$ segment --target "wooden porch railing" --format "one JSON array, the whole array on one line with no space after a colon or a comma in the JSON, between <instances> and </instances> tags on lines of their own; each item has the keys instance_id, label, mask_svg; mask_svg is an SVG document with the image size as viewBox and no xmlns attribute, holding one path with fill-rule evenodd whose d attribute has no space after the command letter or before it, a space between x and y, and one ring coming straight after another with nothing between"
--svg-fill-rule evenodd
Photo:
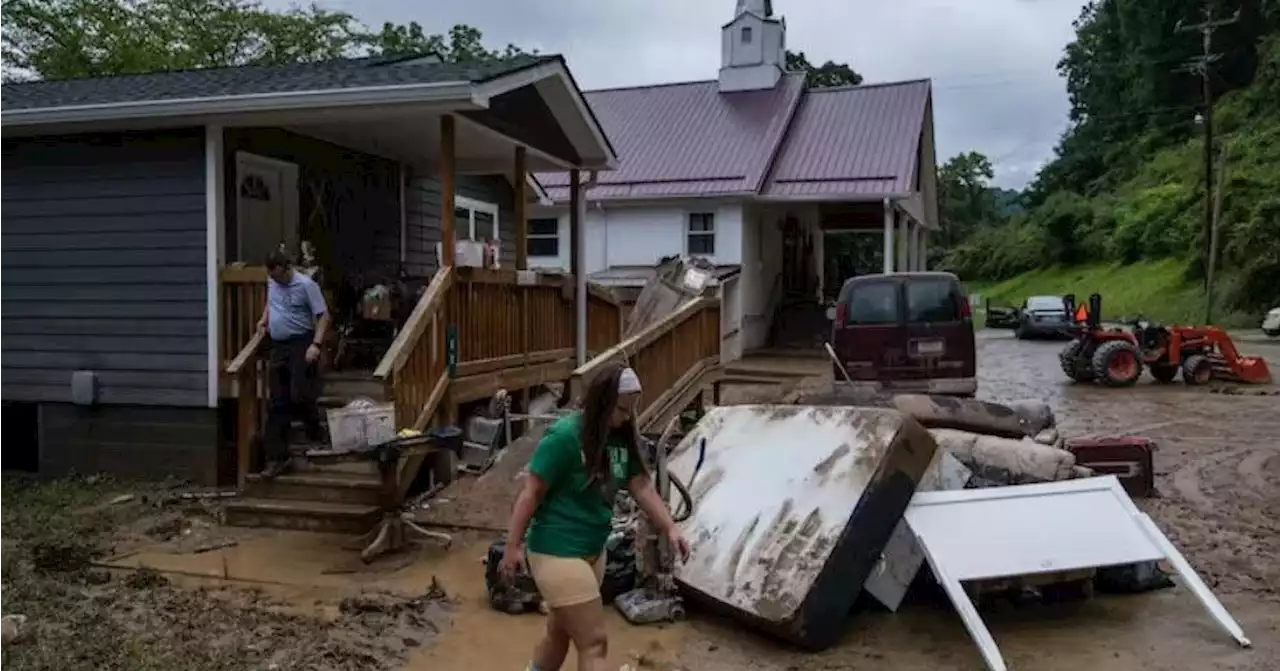
<instances>
[{"instance_id":1,"label":"wooden porch railing","mask_svg":"<svg viewBox=\"0 0 1280 671\"><path fill-rule=\"evenodd\" d=\"M265 266L230 266L221 268L219 272L220 316L219 360L225 368L237 357L256 334L256 326L265 308L267 297L267 276Z\"/></svg>"},{"instance_id":2,"label":"wooden porch railing","mask_svg":"<svg viewBox=\"0 0 1280 671\"><path fill-rule=\"evenodd\" d=\"M454 281L454 270L447 266L438 270L374 373L374 377L388 386L389 396L395 403L397 422L401 428L424 429L444 397L450 379L447 358L447 313L449 293Z\"/></svg>"},{"instance_id":3,"label":"wooden porch railing","mask_svg":"<svg viewBox=\"0 0 1280 671\"><path fill-rule=\"evenodd\" d=\"M583 366L575 370L571 379L571 394L578 399L599 370L610 361L624 360L636 371L645 389L638 408L638 423L642 431L690 393L695 385L718 366L720 354L720 306L718 300L711 298L699 298L686 303L674 312L612 348L600 354Z\"/></svg>"}]
</instances>

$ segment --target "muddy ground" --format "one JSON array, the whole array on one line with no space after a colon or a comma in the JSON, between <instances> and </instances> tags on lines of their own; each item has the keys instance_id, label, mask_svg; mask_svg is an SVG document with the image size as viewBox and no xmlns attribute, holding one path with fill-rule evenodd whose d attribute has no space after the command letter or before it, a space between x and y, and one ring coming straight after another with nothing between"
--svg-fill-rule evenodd
<instances>
[{"instance_id":1,"label":"muddy ground","mask_svg":"<svg viewBox=\"0 0 1280 671\"><path fill-rule=\"evenodd\" d=\"M4 613L25 613L31 620L31 638L4 650L12 669L402 669L436 671L520 668L542 625L540 615L513 617L492 612L484 602L480 555L505 524L515 477L529 450L513 452L484 478L453 487L420 516L473 528L457 537L453 550L421 551L383 577L321 575L346 555L318 535L230 531L216 526L216 510L159 508L138 500L109 504L119 488L103 482L34 487L8 478L4 483ZM1013 669L1124 671L1138 669L1263 671L1280 666L1280 398L1145 383L1127 391L1066 384L1056 364L1061 343L1017 341L1001 332L982 332L979 340L980 397L993 400L1040 398L1053 405L1065 434L1134 432L1159 441L1155 462L1160 497L1140 502L1210 584L1256 646L1240 651L1184 588L1131 597L1106 596L1057 606L999 604L982 613ZM688 624L638 629L611 618L612 661L650 668L716 671L749 668L772 670L889 668L910 671L983 668L975 647L946 602L906 605L899 613L861 612L851 619L844 642L830 650L814 655L789 649L724 620L696 613ZM205 574L225 573L231 582L98 569L91 561L144 548L168 567L193 566ZM1243 348L1269 357L1273 372L1280 375L1280 344L1249 342ZM736 389L725 397L762 402L780 389ZM239 547L205 551L227 539L238 539ZM447 596L429 589L438 576ZM822 380L808 380L803 388L821 388Z\"/></svg>"}]
</instances>

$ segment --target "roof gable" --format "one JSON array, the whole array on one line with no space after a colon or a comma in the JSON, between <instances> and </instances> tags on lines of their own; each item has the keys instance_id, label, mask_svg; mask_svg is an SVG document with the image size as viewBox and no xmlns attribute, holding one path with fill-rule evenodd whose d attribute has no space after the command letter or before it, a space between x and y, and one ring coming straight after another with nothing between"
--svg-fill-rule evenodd
<instances>
[{"instance_id":1,"label":"roof gable","mask_svg":"<svg viewBox=\"0 0 1280 671\"><path fill-rule=\"evenodd\" d=\"M919 167L919 151L930 95L930 81L920 80L898 83L811 90L799 106L762 194L775 197L882 197L916 192L915 176Z\"/></svg>"},{"instance_id":2,"label":"roof gable","mask_svg":"<svg viewBox=\"0 0 1280 671\"><path fill-rule=\"evenodd\" d=\"M771 90L720 93L716 80L589 92L585 96L618 151L618 170L601 174L589 197L595 199L752 194L758 192L803 90L803 75L789 74ZM555 200L567 199L568 176L564 173L548 173L537 176Z\"/></svg>"}]
</instances>

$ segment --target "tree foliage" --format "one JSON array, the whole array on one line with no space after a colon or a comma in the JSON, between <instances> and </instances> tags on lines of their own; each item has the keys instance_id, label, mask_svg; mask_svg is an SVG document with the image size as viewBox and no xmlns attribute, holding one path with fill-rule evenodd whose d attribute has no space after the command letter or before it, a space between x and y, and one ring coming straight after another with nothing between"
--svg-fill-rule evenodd
<instances>
[{"instance_id":1,"label":"tree foliage","mask_svg":"<svg viewBox=\"0 0 1280 671\"><path fill-rule=\"evenodd\" d=\"M1025 211L1006 211L976 220L953 194L971 194L953 179L952 161L939 171L945 227L959 217L961 231L949 236L944 262L972 279L999 279L1047 265L1108 261L1123 263L1171 257L1186 259L1189 280L1202 276L1205 243L1202 138L1196 115L1203 110L1200 76L1179 67L1201 52L1200 33L1179 31L1178 24L1204 21L1205 0L1091 0L1075 22L1076 37L1066 48L1058 68L1065 80L1070 102L1069 125L1050 160L1020 198ZM1225 172L1221 226L1222 252L1219 267L1227 270L1225 300L1229 307L1254 310L1280 302L1273 278L1280 277L1280 182L1280 64L1280 0L1212 0L1206 4L1218 18L1240 11L1240 21L1216 30L1213 45L1221 57L1212 64L1217 166Z\"/></svg>"},{"instance_id":2,"label":"tree foliage","mask_svg":"<svg viewBox=\"0 0 1280 671\"><path fill-rule=\"evenodd\" d=\"M806 85L810 88L826 88L861 84L863 80L862 76L845 63L838 63L828 60L820 66L812 65L803 52L795 52L788 50L785 53L787 71L806 73Z\"/></svg>"},{"instance_id":3,"label":"tree foliage","mask_svg":"<svg viewBox=\"0 0 1280 671\"><path fill-rule=\"evenodd\" d=\"M313 5L276 11L255 0L6 0L3 5L3 54L5 79L25 78L60 79L253 64L281 64L366 55L400 55L432 52L449 61L483 60L524 53L512 44L500 51L485 48L480 30L464 25L455 26L446 34L428 34L416 21L403 25L387 23L379 31L370 31L350 14Z\"/></svg>"}]
</instances>

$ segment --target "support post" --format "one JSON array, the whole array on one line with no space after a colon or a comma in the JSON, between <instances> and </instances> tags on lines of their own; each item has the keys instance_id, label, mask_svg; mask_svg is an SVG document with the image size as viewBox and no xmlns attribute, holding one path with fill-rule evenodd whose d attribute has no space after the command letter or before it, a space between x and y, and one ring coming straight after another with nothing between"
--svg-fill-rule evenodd
<instances>
[{"instance_id":1,"label":"support post","mask_svg":"<svg viewBox=\"0 0 1280 671\"><path fill-rule=\"evenodd\" d=\"M585 251L585 236L582 229L585 217L585 201L583 197L581 185L581 171L573 170L570 174L570 205L571 271L575 284L574 298L575 304L575 340L574 345L576 366L583 366L587 361L587 339L586 334L587 306L586 283L584 263Z\"/></svg>"},{"instance_id":2,"label":"support post","mask_svg":"<svg viewBox=\"0 0 1280 671\"><path fill-rule=\"evenodd\" d=\"M528 266L527 245L527 231L528 227L527 216L528 185L527 168L527 149L523 146L516 146L514 160L514 212L516 232L516 269L521 270L527 270Z\"/></svg>"},{"instance_id":3,"label":"support post","mask_svg":"<svg viewBox=\"0 0 1280 671\"><path fill-rule=\"evenodd\" d=\"M911 227L911 244L909 252L910 258L910 266L913 271L919 271L923 270L920 260L920 248L922 236L921 226L917 224Z\"/></svg>"},{"instance_id":4,"label":"support post","mask_svg":"<svg viewBox=\"0 0 1280 671\"><path fill-rule=\"evenodd\" d=\"M911 217L904 215L898 217L898 226L897 255L896 266L902 270L908 272L912 270L910 265L909 252L911 232Z\"/></svg>"},{"instance_id":5,"label":"support post","mask_svg":"<svg viewBox=\"0 0 1280 671\"><path fill-rule=\"evenodd\" d=\"M928 231L923 229L920 231L919 242L919 270L924 271L928 271L928 260L927 249Z\"/></svg>"},{"instance_id":6,"label":"support post","mask_svg":"<svg viewBox=\"0 0 1280 671\"><path fill-rule=\"evenodd\" d=\"M883 236L883 273L886 274L892 273L894 269L894 214L892 204L889 198L885 198L883 204L884 209Z\"/></svg>"},{"instance_id":7,"label":"support post","mask_svg":"<svg viewBox=\"0 0 1280 671\"><path fill-rule=\"evenodd\" d=\"M441 230L441 266L454 267L456 245L455 222L455 185L456 162L455 133L455 119L450 115L442 115L440 131L441 138L439 166L441 190L441 210L440 214Z\"/></svg>"}]
</instances>

